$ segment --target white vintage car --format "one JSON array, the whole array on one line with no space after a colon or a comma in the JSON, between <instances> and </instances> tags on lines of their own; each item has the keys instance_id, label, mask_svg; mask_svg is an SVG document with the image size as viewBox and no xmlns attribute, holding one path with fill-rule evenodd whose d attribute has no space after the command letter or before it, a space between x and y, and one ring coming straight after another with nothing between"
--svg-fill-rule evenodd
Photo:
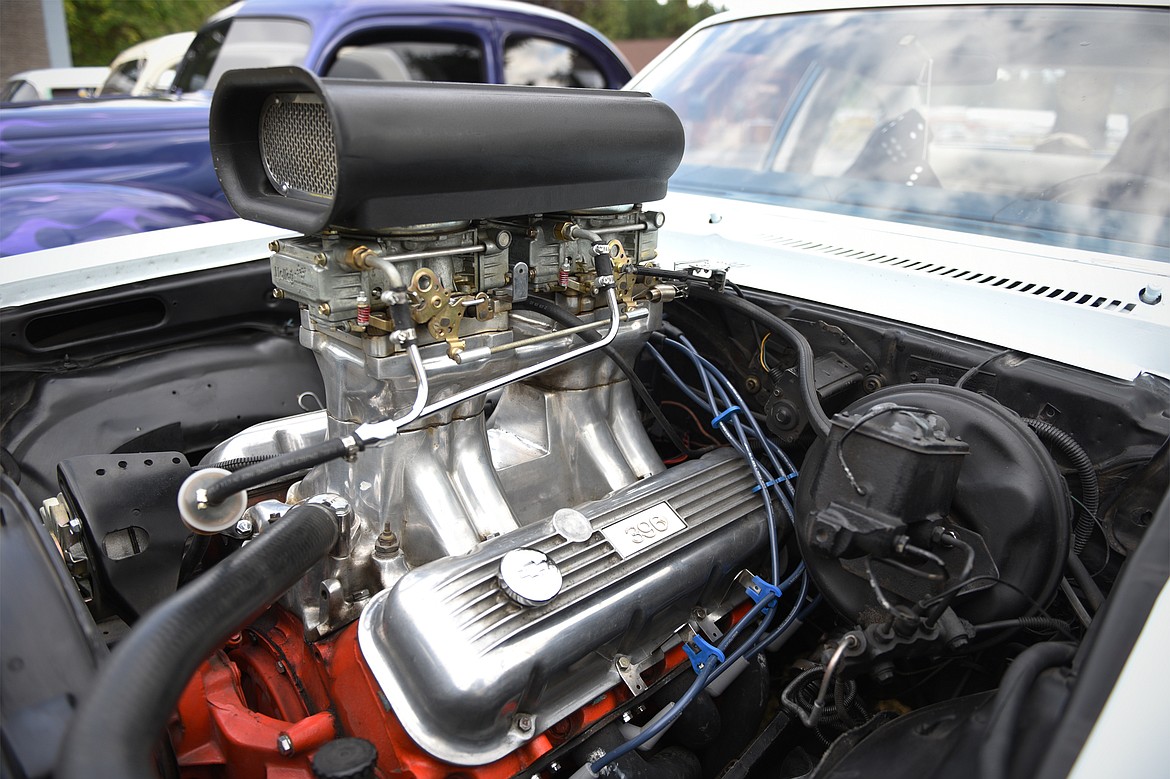
<instances>
[{"instance_id":1,"label":"white vintage car","mask_svg":"<svg viewBox=\"0 0 1170 779\"><path fill-rule=\"evenodd\" d=\"M102 83L109 70L104 67L62 67L28 70L14 74L6 81L0 94L0 103L21 103L87 97L91 96Z\"/></svg>"},{"instance_id":2,"label":"white vintage car","mask_svg":"<svg viewBox=\"0 0 1170 779\"><path fill-rule=\"evenodd\" d=\"M211 111L211 145L223 191L244 220L166 230L31 254L0 265L2 481L0 667L4 775L239 777L768 777L1161 777L1170 761L1164 645L1170 640L1170 306L1164 298L1170 264L1170 12L1162 6L906 4L858 8L792 3L784 12L714 16L682 37L623 92L322 79L296 68L233 71L222 79Z\"/></svg>"}]
</instances>

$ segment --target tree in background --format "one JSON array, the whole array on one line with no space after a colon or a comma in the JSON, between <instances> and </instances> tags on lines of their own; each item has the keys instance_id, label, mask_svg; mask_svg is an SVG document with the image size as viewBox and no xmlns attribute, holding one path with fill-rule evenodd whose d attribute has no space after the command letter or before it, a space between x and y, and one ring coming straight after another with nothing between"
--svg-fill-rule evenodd
<instances>
[{"instance_id":1,"label":"tree in background","mask_svg":"<svg viewBox=\"0 0 1170 779\"><path fill-rule=\"evenodd\" d=\"M132 45L171 33L197 30L210 15L228 5L233 0L64 0L71 51L74 65L107 66L118 53Z\"/></svg>"},{"instance_id":2,"label":"tree in background","mask_svg":"<svg viewBox=\"0 0 1170 779\"><path fill-rule=\"evenodd\" d=\"M687 0L667 0L663 3L656 0L525 0L528 2L568 14L594 27L607 37L614 40L653 38L676 38L699 21L724 9L706 0L692 6Z\"/></svg>"}]
</instances>

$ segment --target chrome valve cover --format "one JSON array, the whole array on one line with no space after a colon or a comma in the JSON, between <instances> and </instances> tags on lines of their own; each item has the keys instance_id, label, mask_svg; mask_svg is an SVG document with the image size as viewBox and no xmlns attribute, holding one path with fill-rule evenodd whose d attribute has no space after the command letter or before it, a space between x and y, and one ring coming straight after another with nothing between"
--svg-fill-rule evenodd
<instances>
[{"instance_id":1,"label":"chrome valve cover","mask_svg":"<svg viewBox=\"0 0 1170 779\"><path fill-rule=\"evenodd\" d=\"M453 764L474 765L496 760L622 680L615 663L619 656L636 665L670 642L696 606L719 615L744 596L732 583L737 571L766 543L766 516L749 467L728 448L640 481L607 496L487 541L469 554L440 559L409 571L393 587L374 596L361 615L359 634L362 654L405 729L426 751ZM556 593L545 600L518 595L516 590Z\"/></svg>"}]
</instances>

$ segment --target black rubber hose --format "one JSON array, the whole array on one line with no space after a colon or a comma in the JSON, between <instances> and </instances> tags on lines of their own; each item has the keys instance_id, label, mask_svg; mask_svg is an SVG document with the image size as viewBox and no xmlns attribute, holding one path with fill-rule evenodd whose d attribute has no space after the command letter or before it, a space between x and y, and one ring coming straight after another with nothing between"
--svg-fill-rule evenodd
<instances>
[{"instance_id":1,"label":"black rubber hose","mask_svg":"<svg viewBox=\"0 0 1170 779\"><path fill-rule=\"evenodd\" d=\"M242 468L272 459L279 455L261 455L257 456L241 457L205 465L197 467L205 467L218 468L234 472L242 469Z\"/></svg>"},{"instance_id":2,"label":"black rubber hose","mask_svg":"<svg viewBox=\"0 0 1170 779\"><path fill-rule=\"evenodd\" d=\"M687 446L681 439L641 379L632 368L610 344L599 350L615 363L648 410L662 428L670 441L681 453L692 455L704 453L706 449L695 449ZM513 304L513 308L532 311L540 314L565 327L576 327L587 324L571 312L548 300L531 297ZM575 333L588 343L594 343L602 337L599 333L589 330L585 330Z\"/></svg>"},{"instance_id":3,"label":"black rubber hose","mask_svg":"<svg viewBox=\"0 0 1170 779\"><path fill-rule=\"evenodd\" d=\"M1104 594L1093 579L1083 561L1075 554L1070 551L1067 561L1067 567L1087 600L1090 607L1094 613L1099 610L1104 601Z\"/></svg>"},{"instance_id":4,"label":"black rubber hose","mask_svg":"<svg viewBox=\"0 0 1170 779\"><path fill-rule=\"evenodd\" d=\"M1073 539L1073 553L1079 555L1083 550L1091 535L1099 505L1099 484L1097 474L1087 453L1070 435L1052 424L1037 419L1026 419L1026 423L1042 440L1058 448L1069 460L1078 473L1081 491L1081 508L1074 528Z\"/></svg>"},{"instance_id":5,"label":"black rubber hose","mask_svg":"<svg viewBox=\"0 0 1170 779\"><path fill-rule=\"evenodd\" d=\"M830 430L830 421L820 404L815 385L815 356L807 339L790 324L751 301L715 291L703 285L695 284L689 287L688 296L695 299L715 303L758 322L779 335L796 350L800 392L807 417L818 437L826 438Z\"/></svg>"},{"instance_id":6,"label":"black rubber hose","mask_svg":"<svg viewBox=\"0 0 1170 779\"><path fill-rule=\"evenodd\" d=\"M180 696L197 667L235 631L291 587L309 567L329 553L337 538L337 520L332 511L321 505L304 504L295 507L255 539L147 613L116 648L71 721L55 776L59 779L87 779L91 777L153 777L152 753Z\"/></svg>"},{"instance_id":7,"label":"black rubber hose","mask_svg":"<svg viewBox=\"0 0 1170 779\"><path fill-rule=\"evenodd\" d=\"M273 457L262 462L247 466L220 479L207 488L207 502L211 504L219 504L235 493L263 484L267 482L335 459L339 459L346 456L348 448L345 442L339 438L329 440L298 450Z\"/></svg>"},{"instance_id":8,"label":"black rubber hose","mask_svg":"<svg viewBox=\"0 0 1170 779\"><path fill-rule=\"evenodd\" d=\"M1012 750L1018 729L1020 716L1030 692L1040 674L1047 669L1064 665L1071 662L1076 650L1072 644L1047 642L1034 645L1025 650L1012 662L1004 676L995 697L989 720L989 726L979 753L979 776L983 779L1005 779L1008 775Z\"/></svg>"},{"instance_id":9,"label":"black rubber hose","mask_svg":"<svg viewBox=\"0 0 1170 779\"><path fill-rule=\"evenodd\" d=\"M711 777L717 776L723 768L741 755L758 733L765 714L770 696L770 678L766 659L763 653L745 657L749 666L715 699L720 716L720 734L716 742L698 753L706 776Z\"/></svg>"},{"instance_id":10,"label":"black rubber hose","mask_svg":"<svg viewBox=\"0 0 1170 779\"><path fill-rule=\"evenodd\" d=\"M720 712L716 702L707 691L699 692L670 728L663 735L660 743L679 745L696 752L713 744L721 735L722 728ZM694 680L694 675L685 673L677 676L666 685L658 690L645 706L648 712L657 712L667 705L677 701L685 694Z\"/></svg>"},{"instance_id":11,"label":"black rubber hose","mask_svg":"<svg viewBox=\"0 0 1170 779\"><path fill-rule=\"evenodd\" d=\"M603 775L615 779L702 779L702 768L699 760L693 752L676 746L671 746L657 751L652 757L646 758L641 751L635 750L619 757L604 769ZM618 730L616 724L612 724L594 735L573 750L573 756L579 764L593 761L598 750L608 753L625 743L625 739Z\"/></svg>"},{"instance_id":12,"label":"black rubber hose","mask_svg":"<svg viewBox=\"0 0 1170 779\"><path fill-rule=\"evenodd\" d=\"M1035 630L1056 630L1069 634L1069 625L1061 619L1039 616L1032 616L1009 619L974 625L973 628L976 633L995 631L1005 629L1023 628Z\"/></svg>"}]
</instances>

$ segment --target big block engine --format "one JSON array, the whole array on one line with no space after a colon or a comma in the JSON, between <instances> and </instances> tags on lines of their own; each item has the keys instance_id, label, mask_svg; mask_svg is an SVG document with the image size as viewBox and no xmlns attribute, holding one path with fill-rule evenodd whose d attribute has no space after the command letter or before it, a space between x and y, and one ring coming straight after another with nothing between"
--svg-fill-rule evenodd
<instances>
[{"instance_id":1,"label":"big block engine","mask_svg":"<svg viewBox=\"0 0 1170 779\"><path fill-rule=\"evenodd\" d=\"M241 214L307 232L272 244L272 278L278 295L301 304L300 343L314 353L326 384L323 412L263 425L225 441L204 459L209 464L264 458L270 463L339 441L344 451L308 468L282 495L244 507L243 491L218 500L206 492L231 472L214 466L195 473L180 493L180 509L196 531L240 533L253 543L292 519L297 505L320 505L336 518L338 538L280 602L309 645L354 653L360 673L327 681L340 724L376 747L381 768L410 766L416 775L444 776L460 765L471 775L510 775L550 747L581 733L621 700L644 692L649 679L677 667L688 635L717 640L716 622L749 598L735 576L763 562L769 524L748 463L724 449L667 471L643 425L626 375L679 288L652 275L663 215L635 204L660 197L682 151L681 127L671 111L646 95L523 89L318 82L297 71L235 74L218 92L213 143L226 193ZM362 684L366 707L382 706L407 738L366 732L345 693ZM290 733L290 756L315 749ZM411 767L412 753L425 755L432 768Z\"/></svg>"}]
</instances>

